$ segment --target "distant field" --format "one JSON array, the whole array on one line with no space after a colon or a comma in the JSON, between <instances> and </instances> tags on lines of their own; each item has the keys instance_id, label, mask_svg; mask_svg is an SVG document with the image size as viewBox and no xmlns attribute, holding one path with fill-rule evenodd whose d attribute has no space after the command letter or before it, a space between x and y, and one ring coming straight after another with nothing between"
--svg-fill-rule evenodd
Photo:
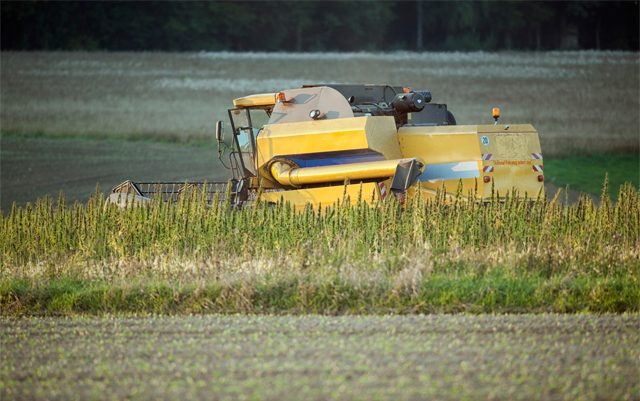
<instances>
[{"instance_id":1,"label":"distant field","mask_svg":"<svg viewBox=\"0 0 640 401\"><path fill-rule=\"evenodd\" d=\"M0 321L0 346L3 350L0 371L0 398L8 400L207 400L475 400L636 400L640 391L638 376L640 369L640 318L636 315L582 315L465 316L461 315L417 316L346 316L342 317L236 316L64 319L10 319Z\"/></svg>"},{"instance_id":2,"label":"distant field","mask_svg":"<svg viewBox=\"0 0 640 401\"><path fill-rule=\"evenodd\" d=\"M639 182L640 167L632 163L612 163L602 152L623 152L627 160L637 160L640 142L639 53L612 52L410 53L293 54L289 53L160 53L3 52L0 61L0 131L4 133L0 147L2 208L6 211L13 201L23 204L45 194L56 195L61 189L72 199L86 199L99 182L105 191L125 179L149 180L224 179L228 174L215 160L212 143L214 120L227 118L226 111L233 98L251 93L278 90L312 82L388 83L432 90L435 102L447 102L460 123L490 122L489 111L493 105L501 105L505 122L532 122L539 130L551 190L569 184L572 190L599 194L604 172L609 171L614 195L621 181ZM558 159L576 152L595 155L595 159ZM198 142L199 146L173 146L156 142ZM83 137L115 140L111 142L77 141ZM151 139L140 143L114 141L123 139ZM581 165L587 166L590 173L583 175Z\"/></svg>"},{"instance_id":3,"label":"distant field","mask_svg":"<svg viewBox=\"0 0 640 401\"><path fill-rule=\"evenodd\" d=\"M627 153L623 154L604 154L584 156L570 156L562 158L550 158L545 160L545 174L547 182L551 182L574 191L578 191L596 195L601 193L604 180L606 175L608 179L609 195L615 197L618 190L624 182L631 182L635 187L640 188L640 155L636 153Z\"/></svg>"},{"instance_id":4,"label":"distant field","mask_svg":"<svg viewBox=\"0 0 640 401\"><path fill-rule=\"evenodd\" d=\"M431 90L435 101L447 103L460 123L490 122L491 106L502 106L504 122L531 122L539 129L544 153L548 155L576 151L637 150L640 130L639 53L585 52L421 53L327 53L305 54L279 53L91 53L40 52L26 53L3 52L0 63L1 127L4 132L137 136L180 139L212 135L214 120L224 119L232 98L248 94L295 87L305 83L341 82L391 84Z\"/></svg>"},{"instance_id":5,"label":"distant field","mask_svg":"<svg viewBox=\"0 0 640 401\"><path fill-rule=\"evenodd\" d=\"M100 185L102 191L107 191L126 179L141 181L176 181L181 182L203 180L211 181L220 180L225 181L228 177L228 171L221 166L217 159L213 143L193 145L144 141L129 141L87 138L59 138L13 135L5 135L0 141L0 197L2 210L7 212L13 202L23 205L45 195L56 197L62 190L70 201L85 200L95 192L96 185Z\"/></svg>"}]
</instances>

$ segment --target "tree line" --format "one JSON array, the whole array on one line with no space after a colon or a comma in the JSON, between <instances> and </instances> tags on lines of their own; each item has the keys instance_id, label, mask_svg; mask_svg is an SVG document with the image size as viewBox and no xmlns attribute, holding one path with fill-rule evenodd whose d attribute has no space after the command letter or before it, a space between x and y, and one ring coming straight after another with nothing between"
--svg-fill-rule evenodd
<instances>
[{"instance_id":1,"label":"tree line","mask_svg":"<svg viewBox=\"0 0 640 401\"><path fill-rule=\"evenodd\" d=\"M639 49L639 1L565 2L503 2L485 1L453 2L401 1L311 1L289 2L277 1L193 2L25 2L1 1L1 50L76 50L249 51L301 51L478 50Z\"/></svg>"}]
</instances>

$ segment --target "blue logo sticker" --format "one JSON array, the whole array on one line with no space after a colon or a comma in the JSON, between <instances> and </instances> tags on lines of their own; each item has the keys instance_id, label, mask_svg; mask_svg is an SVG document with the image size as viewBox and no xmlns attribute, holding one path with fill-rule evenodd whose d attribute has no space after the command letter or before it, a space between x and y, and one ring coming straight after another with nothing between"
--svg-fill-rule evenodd
<instances>
[{"instance_id":1,"label":"blue logo sticker","mask_svg":"<svg viewBox=\"0 0 640 401\"><path fill-rule=\"evenodd\" d=\"M487 136L481 136L480 140L483 145L488 146L490 141L489 142L489 137Z\"/></svg>"}]
</instances>

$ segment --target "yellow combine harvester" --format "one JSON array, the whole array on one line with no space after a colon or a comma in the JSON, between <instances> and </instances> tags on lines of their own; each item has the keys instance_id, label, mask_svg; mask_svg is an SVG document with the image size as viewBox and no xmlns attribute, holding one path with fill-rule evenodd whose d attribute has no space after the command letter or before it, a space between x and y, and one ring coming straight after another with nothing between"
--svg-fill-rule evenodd
<instances>
[{"instance_id":1,"label":"yellow combine harvester","mask_svg":"<svg viewBox=\"0 0 640 401\"><path fill-rule=\"evenodd\" d=\"M493 109L494 124L480 125L458 125L445 104L431 103L431 93L384 85L308 85L301 88L272 93L251 95L233 100L234 108L229 110L232 136L230 150L223 140L222 121L215 124L220 159L228 149L232 204L243 205L255 201L257 193L264 202L289 202L297 207L331 205L348 195L351 202L364 201L372 204L391 195L403 200L409 197L433 198L441 190L449 197L455 197L461 185L463 197L473 192L479 201L489 201L495 194L502 196L515 190L520 197L536 198L543 188L543 163L537 131L531 124L498 124L500 109ZM123 199L144 202L157 195L166 199L175 199L188 188L206 188L211 200L217 194L223 194L227 183L139 183L127 181L113 189L110 200L121 204Z\"/></svg>"}]
</instances>

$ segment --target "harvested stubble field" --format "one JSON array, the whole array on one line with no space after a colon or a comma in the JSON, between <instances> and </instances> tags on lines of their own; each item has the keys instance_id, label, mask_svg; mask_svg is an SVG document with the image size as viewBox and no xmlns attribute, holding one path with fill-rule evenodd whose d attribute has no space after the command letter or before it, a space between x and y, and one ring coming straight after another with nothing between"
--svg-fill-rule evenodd
<instances>
[{"instance_id":1,"label":"harvested stubble field","mask_svg":"<svg viewBox=\"0 0 640 401\"><path fill-rule=\"evenodd\" d=\"M166 137L184 140L193 137L210 136L215 119L226 119L226 111L234 97L295 87L305 83L385 83L432 90L435 102L446 102L461 123L491 122L490 109L496 105L503 107L504 122L531 122L541 131L543 149L547 155L583 150L595 152L637 149L640 126L639 71L640 59L638 53L582 51L578 52L430 53L178 53L133 53L3 52L0 62L2 103L0 113L3 131L33 133Z\"/></svg>"},{"instance_id":2,"label":"harvested stubble field","mask_svg":"<svg viewBox=\"0 0 640 401\"><path fill-rule=\"evenodd\" d=\"M0 320L0 346L3 350L0 372L0 398L17 400L236 400L563 400L637 400L640 393L640 320L638 315L575 315L463 316L440 315L436 316L386 316L306 317L237 316L60 319L40 318Z\"/></svg>"}]
</instances>

